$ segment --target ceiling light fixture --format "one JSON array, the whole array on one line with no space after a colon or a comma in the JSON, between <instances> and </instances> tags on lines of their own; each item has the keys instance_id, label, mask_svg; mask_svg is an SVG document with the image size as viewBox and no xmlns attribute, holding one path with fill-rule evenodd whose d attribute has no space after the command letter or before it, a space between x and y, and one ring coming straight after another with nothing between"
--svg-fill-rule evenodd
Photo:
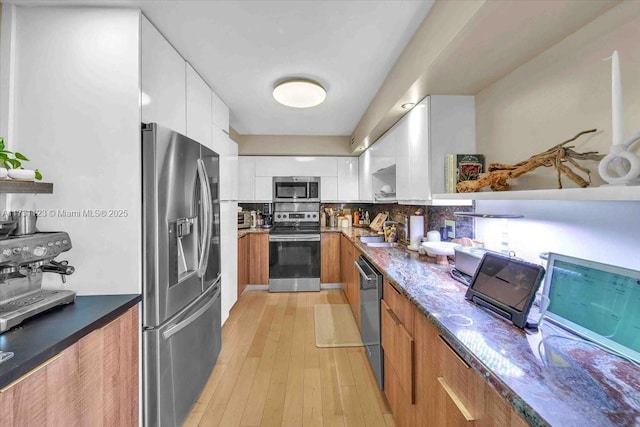
<instances>
[{"instance_id":1,"label":"ceiling light fixture","mask_svg":"<svg viewBox=\"0 0 640 427\"><path fill-rule=\"evenodd\" d=\"M295 108L308 108L316 106L322 103L326 98L326 91L320 84L312 80L300 79L290 79L277 84L273 91L273 96L275 100L284 105Z\"/></svg>"},{"instance_id":2,"label":"ceiling light fixture","mask_svg":"<svg viewBox=\"0 0 640 427\"><path fill-rule=\"evenodd\" d=\"M406 110L413 108L415 105L415 103L409 102L401 105L402 108Z\"/></svg>"}]
</instances>

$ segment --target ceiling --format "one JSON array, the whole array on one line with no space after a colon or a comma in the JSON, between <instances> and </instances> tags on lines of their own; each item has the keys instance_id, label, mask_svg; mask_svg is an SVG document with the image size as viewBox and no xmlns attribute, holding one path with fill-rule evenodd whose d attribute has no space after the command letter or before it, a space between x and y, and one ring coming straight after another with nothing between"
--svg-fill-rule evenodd
<instances>
[{"instance_id":1,"label":"ceiling","mask_svg":"<svg viewBox=\"0 0 640 427\"><path fill-rule=\"evenodd\" d=\"M351 135L354 129L406 45L431 8L434 0L418 1L409 0L341 1L85 1L80 0L50 1L23 0L11 2L16 4L75 5L99 5L139 7L145 15L195 69L231 110L230 124L239 134L256 135ZM276 82L287 77L303 77L319 81L327 91L327 100L319 106L307 109L294 109L280 105L272 98L272 90Z\"/></svg>"}]
</instances>

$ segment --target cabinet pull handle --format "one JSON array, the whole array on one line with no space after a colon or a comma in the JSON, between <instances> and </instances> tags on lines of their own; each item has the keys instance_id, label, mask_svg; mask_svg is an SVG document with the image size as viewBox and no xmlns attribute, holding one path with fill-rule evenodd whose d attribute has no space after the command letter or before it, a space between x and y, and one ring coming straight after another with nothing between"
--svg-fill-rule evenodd
<instances>
[{"instance_id":1,"label":"cabinet pull handle","mask_svg":"<svg viewBox=\"0 0 640 427\"><path fill-rule=\"evenodd\" d=\"M387 311L389 315L392 319L396 326L399 326L401 323L400 319L397 316L390 307L389 309L388 307Z\"/></svg>"},{"instance_id":2,"label":"cabinet pull handle","mask_svg":"<svg viewBox=\"0 0 640 427\"><path fill-rule=\"evenodd\" d=\"M467 422L472 422L476 420L471 414L469 410L465 407L463 403L451 388L443 377L437 377L438 381L447 394L456 406Z\"/></svg>"},{"instance_id":3,"label":"cabinet pull handle","mask_svg":"<svg viewBox=\"0 0 640 427\"><path fill-rule=\"evenodd\" d=\"M446 346L467 369L470 369L470 366L462 357L442 335L438 335L439 338Z\"/></svg>"},{"instance_id":4,"label":"cabinet pull handle","mask_svg":"<svg viewBox=\"0 0 640 427\"><path fill-rule=\"evenodd\" d=\"M18 378L1 389L0 388L0 393L4 393L18 383L24 380L35 373L44 368L58 359L65 353L61 352L44 362L40 365Z\"/></svg>"}]
</instances>

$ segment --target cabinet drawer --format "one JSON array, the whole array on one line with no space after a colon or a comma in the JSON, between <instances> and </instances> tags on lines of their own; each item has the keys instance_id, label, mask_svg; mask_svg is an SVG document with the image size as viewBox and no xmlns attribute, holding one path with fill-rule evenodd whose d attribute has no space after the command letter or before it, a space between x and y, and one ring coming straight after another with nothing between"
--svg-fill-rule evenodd
<instances>
[{"instance_id":1,"label":"cabinet drawer","mask_svg":"<svg viewBox=\"0 0 640 427\"><path fill-rule=\"evenodd\" d=\"M414 370L415 362L415 344L413 338L405 328L391 308L382 299L381 303L382 345L390 366L385 365L385 369L393 369L397 376L398 382L403 390L409 404L415 403L415 374Z\"/></svg>"},{"instance_id":2,"label":"cabinet drawer","mask_svg":"<svg viewBox=\"0 0 640 427\"><path fill-rule=\"evenodd\" d=\"M393 311L412 337L414 333L414 320L413 311L414 313L413 303L407 299L407 297L398 290L386 279L384 279L383 297L389 306Z\"/></svg>"},{"instance_id":3,"label":"cabinet drawer","mask_svg":"<svg viewBox=\"0 0 640 427\"><path fill-rule=\"evenodd\" d=\"M438 363L437 376L438 398L444 398L443 406L449 409L452 403L458 408L458 414L467 422L484 418L484 411L486 383L461 357L445 338L438 334ZM439 404L440 411L445 409Z\"/></svg>"}]
</instances>

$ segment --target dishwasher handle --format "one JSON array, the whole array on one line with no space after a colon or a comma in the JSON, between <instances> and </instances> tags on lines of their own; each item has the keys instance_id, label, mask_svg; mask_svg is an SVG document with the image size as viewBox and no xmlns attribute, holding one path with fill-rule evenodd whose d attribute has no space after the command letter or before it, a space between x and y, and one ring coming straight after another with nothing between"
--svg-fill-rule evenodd
<instances>
[{"instance_id":1,"label":"dishwasher handle","mask_svg":"<svg viewBox=\"0 0 640 427\"><path fill-rule=\"evenodd\" d=\"M354 264L357 269L358 270L362 280L368 285L377 282L377 275L375 271L371 271L369 274L364 270L370 270L370 268L365 261L359 259L355 261L354 260Z\"/></svg>"}]
</instances>

